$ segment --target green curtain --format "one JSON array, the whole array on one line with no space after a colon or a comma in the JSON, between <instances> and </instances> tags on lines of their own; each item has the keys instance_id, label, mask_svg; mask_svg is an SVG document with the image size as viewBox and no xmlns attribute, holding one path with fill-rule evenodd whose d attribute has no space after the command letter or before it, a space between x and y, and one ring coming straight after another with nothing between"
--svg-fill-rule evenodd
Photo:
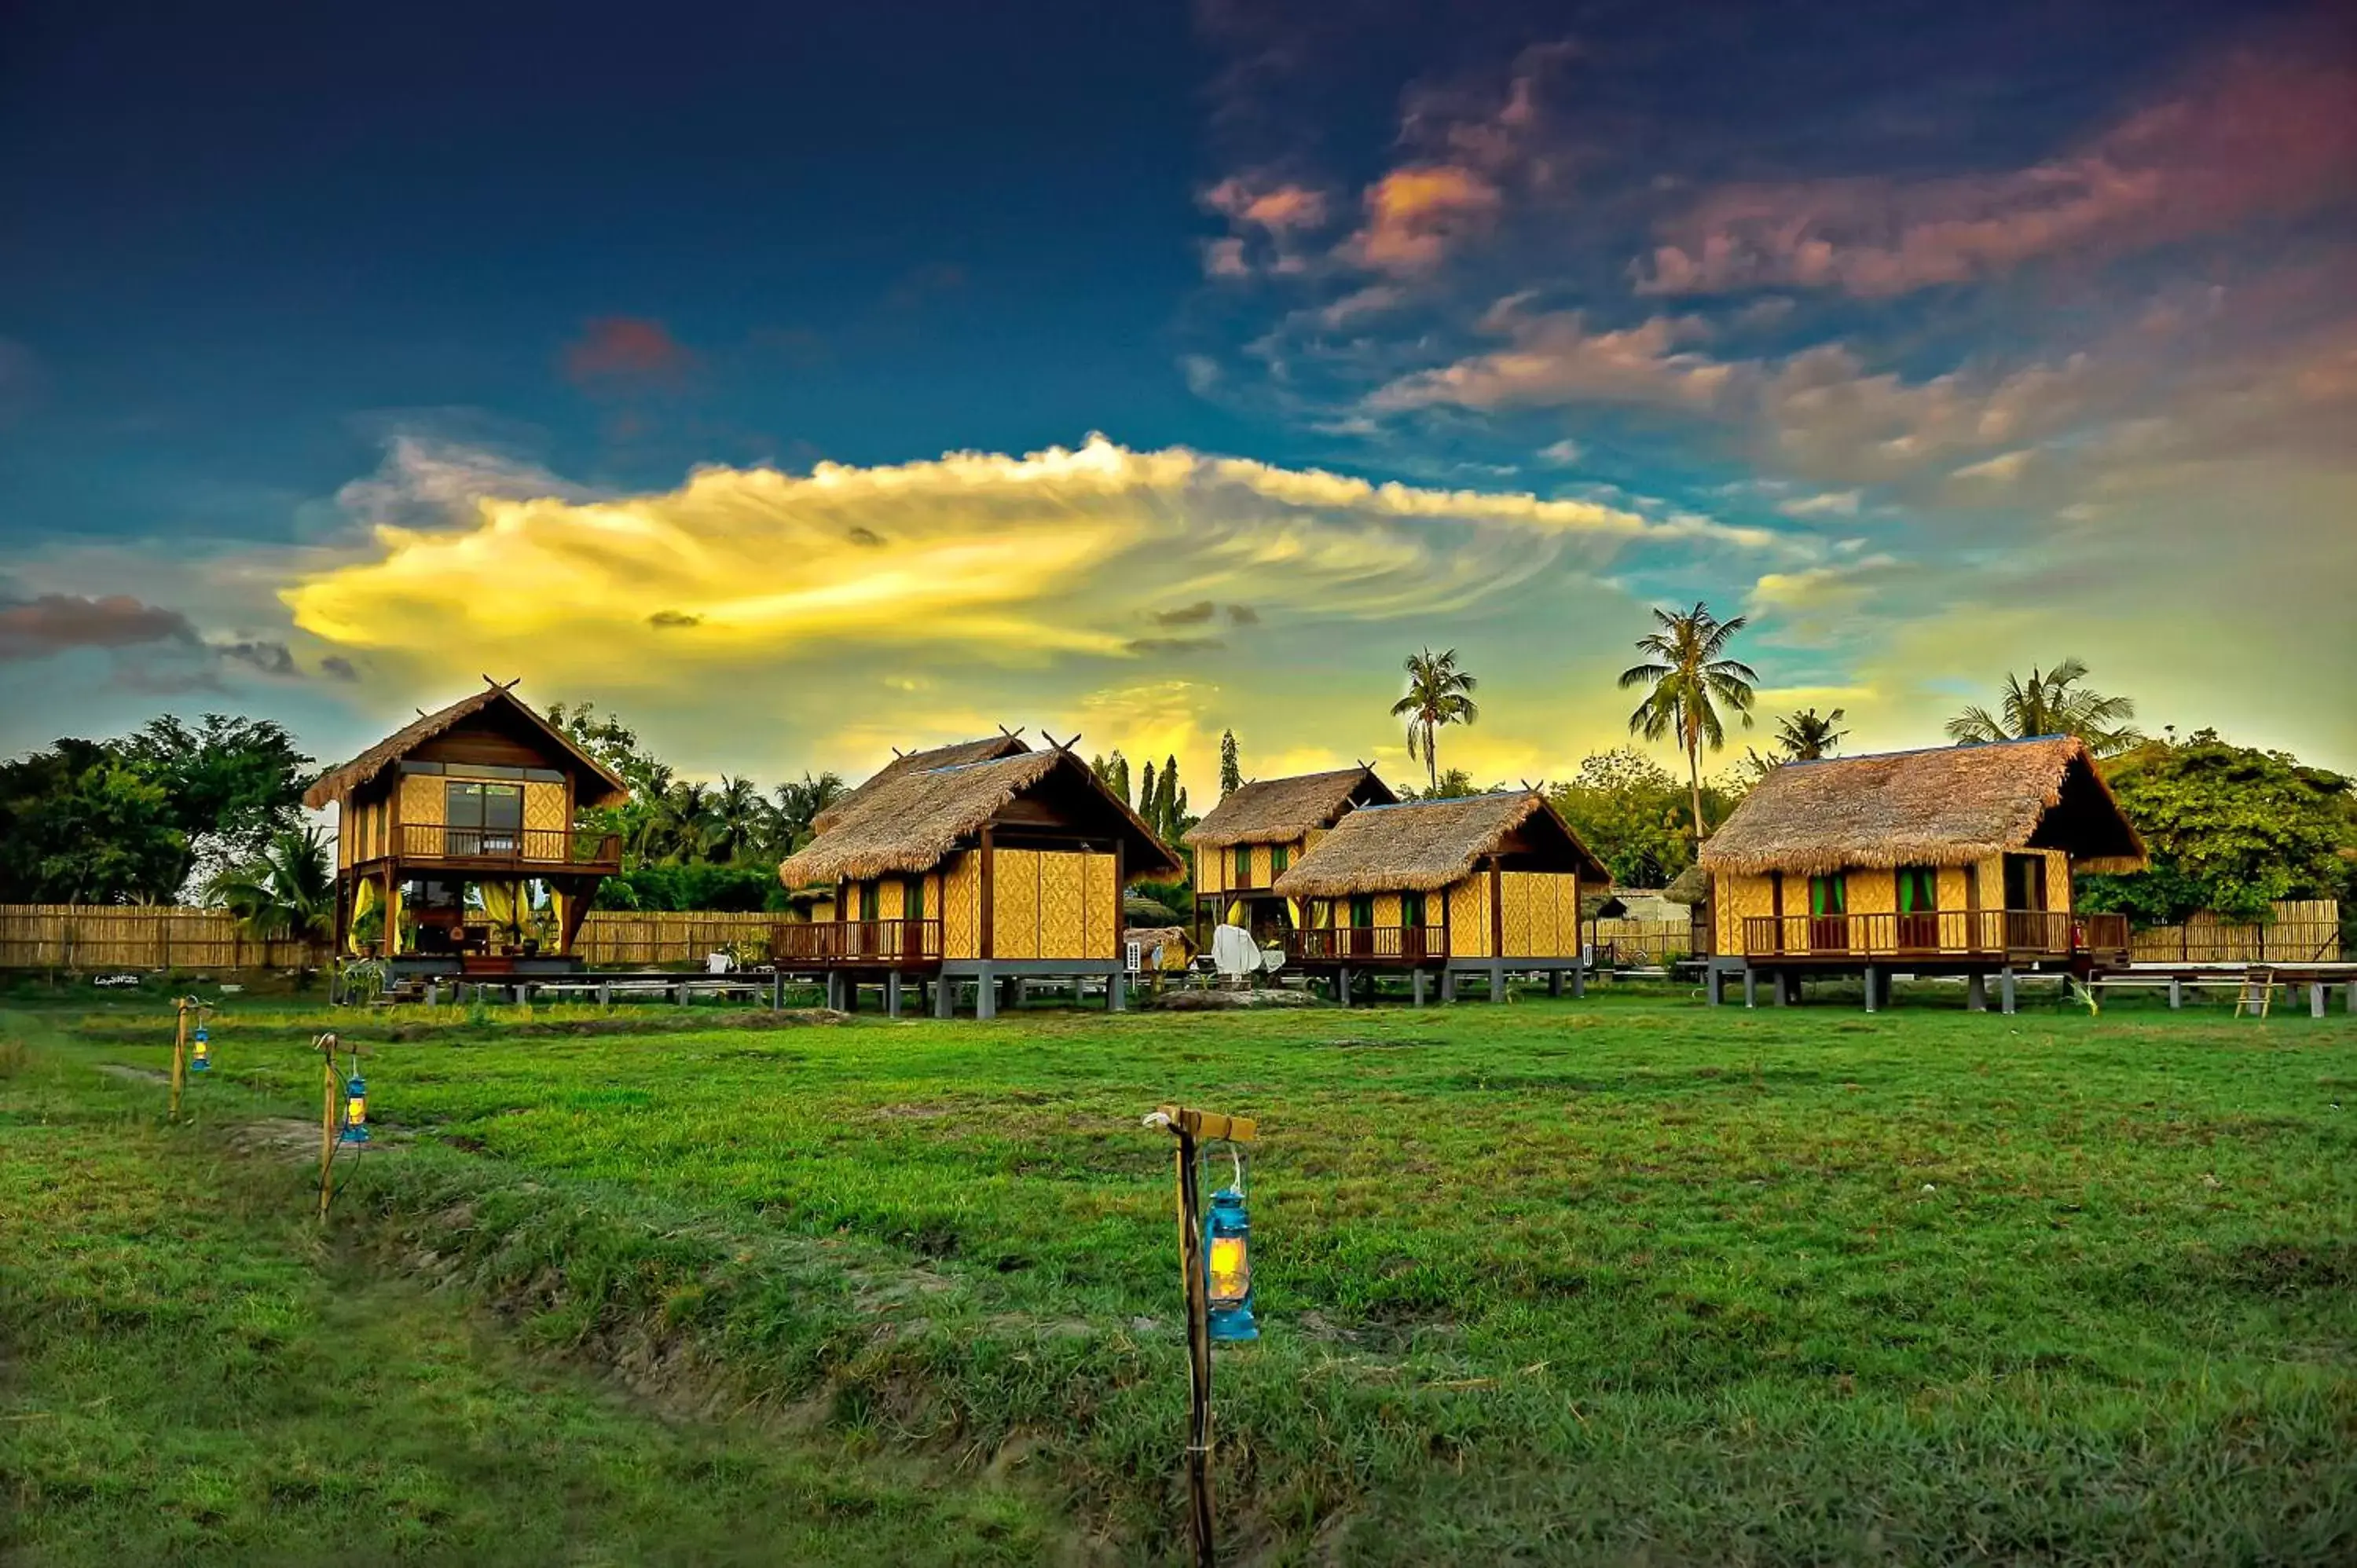
<instances>
[{"instance_id":1,"label":"green curtain","mask_svg":"<svg viewBox=\"0 0 2357 1568\"><path fill-rule=\"evenodd\" d=\"M1811 880L1812 915L1818 917L1837 916L1846 913L1846 878L1841 873L1829 875L1813 876Z\"/></svg>"}]
</instances>

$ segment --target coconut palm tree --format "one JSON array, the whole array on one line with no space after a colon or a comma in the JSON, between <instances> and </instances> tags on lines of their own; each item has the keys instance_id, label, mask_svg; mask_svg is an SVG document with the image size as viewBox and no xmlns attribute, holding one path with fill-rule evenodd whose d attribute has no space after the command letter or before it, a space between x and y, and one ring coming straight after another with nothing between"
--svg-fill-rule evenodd
<instances>
[{"instance_id":1,"label":"coconut palm tree","mask_svg":"<svg viewBox=\"0 0 2357 1568\"><path fill-rule=\"evenodd\" d=\"M335 905L335 878L325 833L316 827L282 831L271 836L251 860L221 870L206 887L207 902L228 908L249 934L264 941L282 937L324 937L332 933Z\"/></svg>"},{"instance_id":2,"label":"coconut palm tree","mask_svg":"<svg viewBox=\"0 0 2357 1568\"><path fill-rule=\"evenodd\" d=\"M1777 740L1786 760L1815 760L1833 755L1849 733L1838 727L1846 711L1838 707L1821 718L1813 707L1779 720Z\"/></svg>"},{"instance_id":3,"label":"coconut palm tree","mask_svg":"<svg viewBox=\"0 0 2357 1568\"><path fill-rule=\"evenodd\" d=\"M814 820L849 791L844 779L829 770L813 777L806 771L801 779L776 786L772 816L773 849L783 857L805 846L814 833Z\"/></svg>"},{"instance_id":4,"label":"coconut palm tree","mask_svg":"<svg viewBox=\"0 0 2357 1568\"><path fill-rule=\"evenodd\" d=\"M709 857L717 862L732 862L753 850L770 831L770 806L752 779L723 774L710 799L708 848Z\"/></svg>"},{"instance_id":5,"label":"coconut palm tree","mask_svg":"<svg viewBox=\"0 0 2357 1568\"><path fill-rule=\"evenodd\" d=\"M1649 694L1630 717L1630 730L1651 742L1674 736L1688 759L1693 822L1697 846L1706 833L1698 760L1706 744L1715 752L1724 745L1725 736L1718 707L1721 703L1739 714L1746 728L1751 726L1756 671L1741 661L1723 656L1727 643L1748 622L1742 616L1722 623L1699 601L1690 611L1674 614L1656 608L1652 612L1658 629L1638 639L1635 646L1648 660L1621 672L1620 688L1650 687Z\"/></svg>"},{"instance_id":6,"label":"coconut palm tree","mask_svg":"<svg viewBox=\"0 0 2357 1568\"><path fill-rule=\"evenodd\" d=\"M703 856L714 832L713 789L707 785L694 780L673 783L656 802L651 838L664 858L677 864L692 864Z\"/></svg>"},{"instance_id":7,"label":"coconut palm tree","mask_svg":"<svg viewBox=\"0 0 2357 1568\"><path fill-rule=\"evenodd\" d=\"M2008 671L1998 714L1977 705L1969 706L1945 725L1946 734L1959 745L1976 745L2055 735L2072 735L2084 741L2098 757L2112 757L2140 745L2144 737L2126 722L2134 717L2134 703L2128 698L2104 695L2080 684L2090 671L2077 658L2068 658L2043 672L2033 667L2027 682Z\"/></svg>"},{"instance_id":8,"label":"coconut palm tree","mask_svg":"<svg viewBox=\"0 0 2357 1568\"><path fill-rule=\"evenodd\" d=\"M1408 749L1412 760L1420 754L1427 765L1428 787L1437 790L1439 777L1437 763L1437 729L1450 725L1471 725L1479 719L1479 707L1469 694L1478 687L1478 678L1458 667L1457 650L1451 649L1437 656L1427 648L1405 660L1404 667L1408 678L1406 693L1390 709L1394 717L1405 717Z\"/></svg>"}]
</instances>

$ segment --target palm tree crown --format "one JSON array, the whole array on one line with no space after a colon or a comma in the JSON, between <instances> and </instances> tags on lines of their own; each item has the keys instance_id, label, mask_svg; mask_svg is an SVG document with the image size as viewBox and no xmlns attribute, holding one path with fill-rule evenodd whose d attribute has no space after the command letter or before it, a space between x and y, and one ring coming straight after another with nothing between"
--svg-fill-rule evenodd
<instances>
[{"instance_id":1,"label":"palm tree crown","mask_svg":"<svg viewBox=\"0 0 2357 1568\"><path fill-rule=\"evenodd\" d=\"M1838 727L1846 715L1846 709L1838 708L1821 717L1813 707L1779 720L1777 740L1786 760L1815 760L1833 755L1849 733Z\"/></svg>"},{"instance_id":2,"label":"palm tree crown","mask_svg":"<svg viewBox=\"0 0 2357 1568\"><path fill-rule=\"evenodd\" d=\"M1748 622L1742 616L1722 623L1699 601L1690 611L1674 614L1657 608L1652 611L1658 628L1635 642L1646 660L1623 671L1618 682L1622 689L1649 686L1648 695L1630 717L1630 729L1650 742L1674 736L1689 761L1693 820L1697 845L1706 832L1699 780L1699 757L1706 744L1715 751L1724 745L1725 734L1717 705L1723 703L1750 726L1756 672L1744 662L1723 656L1727 643Z\"/></svg>"},{"instance_id":3,"label":"palm tree crown","mask_svg":"<svg viewBox=\"0 0 2357 1568\"><path fill-rule=\"evenodd\" d=\"M1408 749L1412 760L1420 754L1427 764L1428 784L1437 790L1438 784L1436 746L1437 728L1455 724L1470 725L1478 720L1480 709L1469 694L1478 687L1478 678L1458 667L1457 650L1451 649L1437 656L1427 648L1404 661L1408 679L1406 693L1390 709L1394 717L1405 717Z\"/></svg>"},{"instance_id":4,"label":"palm tree crown","mask_svg":"<svg viewBox=\"0 0 2357 1568\"><path fill-rule=\"evenodd\" d=\"M252 860L222 870L207 887L208 901L228 908L250 935L266 940L281 937L317 937L331 932L335 905L335 877L325 834L317 828L306 827L274 833Z\"/></svg>"},{"instance_id":5,"label":"palm tree crown","mask_svg":"<svg viewBox=\"0 0 2357 1568\"><path fill-rule=\"evenodd\" d=\"M2008 671L1999 714L1974 704L1946 723L1946 734L1959 745L1975 745L2054 735L2072 735L2083 740L2100 757L2115 756L2141 743L2143 736L2127 723L2134 715L2134 702L2125 697L2104 695L2080 684L2090 671L2077 658L2067 658L2044 673L2034 668L2026 682Z\"/></svg>"}]
</instances>

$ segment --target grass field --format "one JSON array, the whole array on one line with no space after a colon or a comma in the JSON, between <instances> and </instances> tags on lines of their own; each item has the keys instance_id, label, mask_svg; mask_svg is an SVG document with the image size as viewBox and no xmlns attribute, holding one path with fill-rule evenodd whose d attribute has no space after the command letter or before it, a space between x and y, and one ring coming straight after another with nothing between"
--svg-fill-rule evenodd
<instances>
[{"instance_id":1,"label":"grass field","mask_svg":"<svg viewBox=\"0 0 2357 1568\"><path fill-rule=\"evenodd\" d=\"M27 1054L0 1089L9 1317L0 1455L20 1537L62 1563L139 1517L159 1542L244 1542L243 1562L301 1556L330 1524L427 1557L483 1561L487 1529L575 1509L613 1562L697 1557L676 1521L811 1543L755 1561L1145 1560L1170 1552L1184 1393L1166 1144L1137 1119L1171 1098L1262 1116L1253 1206L1263 1342L1221 1359L1219 1485L1224 1530L1255 1561L2326 1563L2357 1558L2357 1036L2345 1018L2246 1021L2128 1006L1998 1017L1935 1007L1708 1011L1677 997L1406 1009L745 1026L714 1017L660 1033L566 1034L568 1015L369 1018L371 1090L393 1134L354 1171L328 1244L303 1229L304 1171L270 1147L268 1118L316 1117L315 1015L253 1004L224 1015L191 1128L158 1131L161 1090L94 1072L102 1062L160 1067L169 1026L136 1004L13 1015ZM363 1462L368 1486L274 1501L281 1477ZM293 1410L359 1358L371 1397ZM202 1377L177 1379L157 1336L197 1355ZM213 1503L188 1505L189 1471L221 1470Z\"/></svg>"}]
</instances>

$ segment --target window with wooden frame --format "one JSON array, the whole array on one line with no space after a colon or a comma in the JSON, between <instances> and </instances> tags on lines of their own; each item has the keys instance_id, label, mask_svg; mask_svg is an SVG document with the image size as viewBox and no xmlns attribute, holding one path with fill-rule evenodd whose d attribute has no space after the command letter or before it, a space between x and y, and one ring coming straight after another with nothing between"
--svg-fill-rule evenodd
<instances>
[{"instance_id":1,"label":"window with wooden frame","mask_svg":"<svg viewBox=\"0 0 2357 1568\"><path fill-rule=\"evenodd\" d=\"M1275 877L1282 875L1287 868L1289 864L1289 846L1285 844L1277 844L1271 849L1271 879L1273 884Z\"/></svg>"},{"instance_id":2,"label":"window with wooden frame","mask_svg":"<svg viewBox=\"0 0 2357 1568\"><path fill-rule=\"evenodd\" d=\"M446 783L446 854L459 856L513 853L519 848L522 822L522 785L453 779Z\"/></svg>"},{"instance_id":3,"label":"window with wooden frame","mask_svg":"<svg viewBox=\"0 0 2357 1568\"><path fill-rule=\"evenodd\" d=\"M1240 888L1247 888L1253 886L1252 847L1247 843L1240 843L1234 846L1233 856L1233 886Z\"/></svg>"}]
</instances>

